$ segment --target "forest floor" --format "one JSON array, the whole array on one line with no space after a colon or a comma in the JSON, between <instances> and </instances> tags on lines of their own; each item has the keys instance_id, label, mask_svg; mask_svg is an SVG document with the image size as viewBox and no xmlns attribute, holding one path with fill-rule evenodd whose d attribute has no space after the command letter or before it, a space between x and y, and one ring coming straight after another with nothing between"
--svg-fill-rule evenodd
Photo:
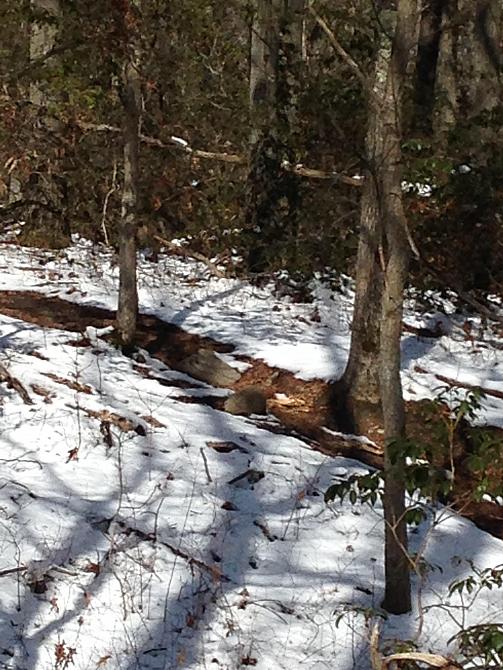
<instances>
[{"instance_id":1,"label":"forest floor","mask_svg":"<svg viewBox=\"0 0 503 670\"><path fill-rule=\"evenodd\" d=\"M226 387L235 391L253 386L262 389L268 400L268 412L280 422L268 425L266 420L261 420L261 426L275 432L304 439L310 447L328 455L354 458L379 470L383 466L382 439L378 426L368 438L372 438L369 443L341 433L342 427L337 424L333 403L334 388L331 382L320 380L303 380L288 371L269 365L263 361L242 355L237 358L247 366L238 381ZM96 307L70 302L31 291L0 291L0 313L27 322L46 328L57 328L78 333L83 336L74 340L74 347L92 347L92 343L84 334L89 326L100 329L113 327L115 316L113 312ZM135 346L146 351L173 370L178 370L185 359L203 349L231 355L236 347L185 331L154 316L140 315ZM484 529L503 540L503 506L489 501L474 501L474 492L480 480L467 466L470 449L469 441L465 439L461 430L456 436L456 486L450 498L452 507ZM438 432L442 417L433 418L428 406L420 401L409 400L407 404L407 431L409 436L423 436L425 432ZM178 401L202 404L224 411L224 397L208 395L187 395L178 397ZM490 473L499 483L503 478L503 453L502 463ZM491 434L503 444L503 428L491 427ZM498 390L489 390L487 394L501 397ZM137 370L150 377L150 373L138 366ZM445 453L445 464L448 468L448 453ZM287 401L277 400L278 396L285 397ZM187 385L191 389L190 383L184 381L181 386Z\"/></svg>"},{"instance_id":2,"label":"forest floor","mask_svg":"<svg viewBox=\"0 0 503 670\"><path fill-rule=\"evenodd\" d=\"M2 418L2 475L0 479L1 604L0 667L31 670L50 668L240 668L368 669L369 616L379 618L383 585L381 508L323 503L323 493L333 481L381 464L380 431L366 439L340 434L333 418L331 380L341 375L347 354L352 295L350 285L336 292L316 285L311 303L297 303L268 287L258 288L237 280L209 278L204 266L164 256L158 265L142 260L139 273L141 311L137 355L125 356L113 345L111 331L118 276L112 254L81 241L58 253L3 244L0 251L0 337L3 365L29 394L24 398L5 384L0 385ZM414 578L414 610L410 615L388 618L383 625L383 639L413 639L423 650L456 653L456 645L446 643L464 624L501 621L501 597L484 590L469 602L447 590L450 582L468 576L473 565L482 568L503 564L503 507L493 502L467 503L467 494L477 481L464 473L465 444L461 441L456 452L459 486L450 507L428 507L428 520L411 533L411 550L421 552L423 568ZM488 392L476 421L499 438L503 424L503 339L477 319L436 312L421 314L410 300L406 316L403 375L410 433L421 435L434 429L424 404L447 379L462 389L481 386ZM242 373L238 382L224 389L206 385L179 371L180 362L201 348L210 349ZM238 417L221 411L230 392L260 385L268 399L268 416ZM454 513L455 506L493 537ZM428 337L440 322L444 331L441 337ZM347 612L337 625L337 613Z\"/></svg>"}]
</instances>

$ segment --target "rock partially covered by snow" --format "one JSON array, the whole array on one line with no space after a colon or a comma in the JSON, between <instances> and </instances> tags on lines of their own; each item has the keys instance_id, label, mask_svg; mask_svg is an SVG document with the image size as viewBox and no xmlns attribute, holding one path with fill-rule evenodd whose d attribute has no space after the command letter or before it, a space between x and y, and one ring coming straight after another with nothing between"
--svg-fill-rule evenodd
<instances>
[{"instance_id":1,"label":"rock partially covered by snow","mask_svg":"<svg viewBox=\"0 0 503 670\"><path fill-rule=\"evenodd\" d=\"M235 415L243 415L248 416L254 414L262 415L267 413L266 397L261 389L255 386L250 386L239 391L230 396L224 403L224 409L228 412Z\"/></svg>"},{"instance_id":2,"label":"rock partially covered by snow","mask_svg":"<svg viewBox=\"0 0 503 670\"><path fill-rule=\"evenodd\" d=\"M196 353L191 355L182 361L179 366L180 371L184 372L197 379L217 387L230 387L240 379L241 375L238 371L220 358L216 353L209 349L199 349Z\"/></svg>"}]
</instances>

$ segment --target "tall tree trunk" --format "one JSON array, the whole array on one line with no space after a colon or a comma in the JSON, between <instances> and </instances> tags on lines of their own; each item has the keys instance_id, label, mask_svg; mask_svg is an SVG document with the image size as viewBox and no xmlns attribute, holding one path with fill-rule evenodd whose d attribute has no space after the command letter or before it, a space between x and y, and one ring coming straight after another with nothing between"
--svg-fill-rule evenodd
<instances>
[{"instance_id":1,"label":"tall tree trunk","mask_svg":"<svg viewBox=\"0 0 503 670\"><path fill-rule=\"evenodd\" d=\"M345 429L366 435L382 423L381 400L378 360L380 345L380 326L383 285L383 270L380 255L382 241L383 195L383 172L388 158L386 136L390 126L386 126L385 110L391 55L391 44L388 30L394 26L387 26L382 32L380 45L376 57L372 90L368 92L369 98L368 126L366 138L366 169L360 209L360 229L356 268L356 289L349 360L341 382L345 403L341 416L346 422ZM381 22L391 18L391 13L381 12Z\"/></svg>"},{"instance_id":2,"label":"tall tree trunk","mask_svg":"<svg viewBox=\"0 0 503 670\"><path fill-rule=\"evenodd\" d=\"M44 235L49 244L57 245L69 243L71 238L69 191L64 154L64 125L58 115L58 106L62 99L54 83L54 69L58 62L58 57L52 52L57 45L63 14L63 6L60 0L29 0L32 13L29 50L32 78L29 91L30 100L35 108L37 122L33 128L33 137L38 135L47 148L47 152L38 151L33 154L31 165L33 170L29 179L19 179L15 171L10 174L10 200L33 201L23 211L23 216L28 222L27 230L31 230ZM62 151L57 150L58 145Z\"/></svg>"},{"instance_id":3,"label":"tall tree trunk","mask_svg":"<svg viewBox=\"0 0 503 670\"><path fill-rule=\"evenodd\" d=\"M299 85L300 65L303 53L303 17L305 0L257 0L251 30L250 57L250 170L248 179L246 215L247 227L251 235L249 265L252 271L258 272L266 270L273 246L278 240L287 241L296 235L299 200L299 177L282 169L283 161L293 161L295 152L293 148L297 121L297 101Z\"/></svg>"},{"instance_id":4,"label":"tall tree trunk","mask_svg":"<svg viewBox=\"0 0 503 670\"><path fill-rule=\"evenodd\" d=\"M435 98L435 81L440 41L442 14L442 7L444 0L429 0L423 8L421 17L416 71L415 94L415 120L414 127L420 132L425 131L431 134L433 121L432 121Z\"/></svg>"},{"instance_id":5,"label":"tall tree trunk","mask_svg":"<svg viewBox=\"0 0 503 670\"><path fill-rule=\"evenodd\" d=\"M382 301L379 361L379 382L383 415L385 446L385 483L384 506L385 530L385 594L383 606L389 613L400 614L411 609L410 572L405 516L405 498L404 479L405 457L399 452L399 442L405 438L405 411L400 374L401 360L400 344L402 328L403 298L407 277L409 256L406 215L404 211L402 189L402 161L401 146L403 138L402 101L409 76L408 65L415 56L418 41L418 0L399 0L397 20L388 76L388 81L383 113L385 117L385 162L382 175L384 212L383 221L383 244L384 276Z\"/></svg>"},{"instance_id":6,"label":"tall tree trunk","mask_svg":"<svg viewBox=\"0 0 503 670\"><path fill-rule=\"evenodd\" d=\"M383 605L390 613L399 614L410 610L411 604L409 563L407 553L407 533L405 521L405 495L403 477L404 458L396 453L396 444L405 436L405 414L400 375L400 346L404 289L407 276L408 254L405 216L402 199L402 121L404 90L410 76L408 68L417 48L418 26L417 0L399 0L397 12L381 11L382 41L377 58L373 85L369 95L369 125L366 143L368 166L366 184L362 198L360 238L357 265L355 309L349 362L343 380L348 399L348 407L355 427L360 430L380 409L384 427L385 449L385 484L384 505L385 527L385 594ZM391 43L387 34L394 35Z\"/></svg>"},{"instance_id":7,"label":"tall tree trunk","mask_svg":"<svg viewBox=\"0 0 503 670\"><path fill-rule=\"evenodd\" d=\"M446 143L449 133L459 121L468 121L484 112L490 112L501 104L501 48L502 29L501 25L503 12L501 0L443 0L442 9L442 21L436 77L434 128L436 136L441 145Z\"/></svg>"},{"instance_id":8,"label":"tall tree trunk","mask_svg":"<svg viewBox=\"0 0 503 670\"><path fill-rule=\"evenodd\" d=\"M42 61L47 54L49 54L55 45L58 31L57 24L57 20L60 15L61 10L59 0L31 0L31 7L36 19L32 22L30 40L30 61L35 62ZM33 104L41 106L46 106L50 100L45 86L41 81L37 80L31 83L30 88L30 99Z\"/></svg>"},{"instance_id":9,"label":"tall tree trunk","mask_svg":"<svg viewBox=\"0 0 503 670\"><path fill-rule=\"evenodd\" d=\"M136 241L139 171L139 132L141 97L141 86L138 51L131 40L122 75L122 98L124 114L124 179L122 195L121 223L119 253L120 280L117 319L117 328L123 345L130 346L135 337L138 307Z\"/></svg>"}]
</instances>

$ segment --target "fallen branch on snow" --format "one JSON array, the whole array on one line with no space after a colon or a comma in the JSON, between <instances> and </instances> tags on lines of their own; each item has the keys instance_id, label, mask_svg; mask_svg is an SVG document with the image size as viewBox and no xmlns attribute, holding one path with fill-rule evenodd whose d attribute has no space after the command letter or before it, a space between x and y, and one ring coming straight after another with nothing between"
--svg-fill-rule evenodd
<instances>
[{"instance_id":1,"label":"fallen branch on snow","mask_svg":"<svg viewBox=\"0 0 503 670\"><path fill-rule=\"evenodd\" d=\"M424 664L430 668L436 668L442 670L459 670L460 666L451 659L441 655L435 654L416 652L408 652L392 654L384 657L379 650L379 627L376 623L372 630L370 640L370 653L371 663L373 670L391 670L391 667L403 667L396 665L402 661L412 661L417 663Z\"/></svg>"},{"instance_id":2,"label":"fallen branch on snow","mask_svg":"<svg viewBox=\"0 0 503 670\"><path fill-rule=\"evenodd\" d=\"M23 385L19 380L11 375L11 374L3 364L0 364L0 382L6 382L8 387L14 389L20 396L25 404L29 405L33 405L34 403L25 387Z\"/></svg>"},{"instance_id":3,"label":"fallen branch on snow","mask_svg":"<svg viewBox=\"0 0 503 670\"><path fill-rule=\"evenodd\" d=\"M418 365L416 365L413 371L423 374L433 374L435 378L453 387L457 387L475 391L480 391L485 395L492 396L503 400L503 392L495 389L489 389L482 386L456 380L441 374L433 373Z\"/></svg>"}]
</instances>

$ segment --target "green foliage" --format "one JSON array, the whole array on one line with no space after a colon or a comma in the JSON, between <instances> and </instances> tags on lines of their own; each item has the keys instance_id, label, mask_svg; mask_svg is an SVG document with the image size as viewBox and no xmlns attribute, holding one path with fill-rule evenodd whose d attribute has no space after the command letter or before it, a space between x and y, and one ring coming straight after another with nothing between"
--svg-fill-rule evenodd
<instances>
[{"instance_id":1,"label":"green foliage","mask_svg":"<svg viewBox=\"0 0 503 670\"><path fill-rule=\"evenodd\" d=\"M500 670L503 666L503 625L496 623L494 624L483 624L470 627L462 631L456 636L456 640L466 661L462 666L468 670L474 670L478 669L485 670Z\"/></svg>"},{"instance_id":2,"label":"green foliage","mask_svg":"<svg viewBox=\"0 0 503 670\"><path fill-rule=\"evenodd\" d=\"M487 670L499 670L503 665L503 624L499 623L479 624L463 628L449 642L456 641L465 660L462 666L468 670L482 669ZM464 595L470 596L472 603L482 590L502 589L503 584L503 565L499 565L493 568L478 569L473 563L469 561L472 572L467 578L450 583L449 595L458 594L462 599Z\"/></svg>"},{"instance_id":3,"label":"green foliage","mask_svg":"<svg viewBox=\"0 0 503 670\"><path fill-rule=\"evenodd\" d=\"M63 229L83 233L94 239L102 238L102 208L115 171L118 189L122 180L120 134L82 132L78 123L122 125L121 107L117 85L126 42L117 19L117 3L98 3L93 0L65 0L58 18L42 13L38 19L56 27L55 56L34 66L29 56L30 22L34 19L30 2L4 3L0 9L0 75L2 82L0 125L0 165L16 163L13 171L1 170L1 181L19 180L21 192L43 205L15 210L18 217L26 220L33 241L66 220ZM143 114L141 131L168 144L172 134L183 138L196 148L248 155L251 122L248 101L249 32L252 3L240 1L154 0L136 3L135 23L142 51ZM413 135L404 139L406 181L432 185L432 197L423 199L414 188L407 197L412 232L424 256L454 287L494 289L503 281L503 264L497 215L502 203L503 154L500 135L501 120L498 109L457 127L446 150L440 151L430 136ZM244 259L251 241L244 217L247 167L211 161L197 161L180 151L141 146L141 209L138 220L162 235L190 235L194 246L211 255L233 248ZM348 174L361 173L365 166L362 158L367 122L366 96L354 72L342 61L313 17L306 12L305 29L306 60L295 88L296 111L287 130L290 157L309 167ZM326 180L301 179L295 185L295 224L267 243L266 271L286 270L307 277L325 268L351 273L356 250L360 190ZM319 1L316 8L363 71L371 74L379 26L373 6L365 0ZM45 132L44 121L29 108L30 87L35 81L49 95L49 115L58 123L58 131ZM120 192L116 190L108 200L105 224L113 241L120 212ZM412 279L421 289L435 284L418 265ZM47 189L39 175L50 175L54 183ZM464 163L470 166L470 172L459 172ZM60 240L59 233L46 238Z\"/></svg>"},{"instance_id":4,"label":"green foliage","mask_svg":"<svg viewBox=\"0 0 503 670\"><path fill-rule=\"evenodd\" d=\"M485 394L479 389L467 390L454 387L440 387L434 399L424 404L425 420L428 426L428 442L413 437L394 441L387 446L391 466L399 468L406 490L410 497L410 502L404 517L409 525L418 525L424 521L427 515L423 501L447 501L456 484L456 468L455 445L459 431L477 418ZM479 501L484 495L494 497L503 495L503 485L500 477L491 477L491 468L503 458L503 447L500 436L489 431L478 429L467 429L471 439L471 451L465 458L466 465L478 480L472 495L473 499ZM363 475L352 475L331 485L325 493L325 502L348 499L351 504L364 503L375 505L384 495L384 485L381 474L377 471Z\"/></svg>"},{"instance_id":5,"label":"green foliage","mask_svg":"<svg viewBox=\"0 0 503 670\"><path fill-rule=\"evenodd\" d=\"M457 124L451 134L447 146L440 150L429 136L408 138L403 145L405 160L405 180L413 184L429 184L432 189L430 197L423 197L412 189L407 200L409 216L414 237L423 257L436 271L437 277L427 277L422 263L413 263L414 282L417 287L444 289L446 286L457 291L477 291L484 295L489 291L500 292L503 279L503 251L499 243L501 226L498 213L503 203L501 184L503 177L503 158L501 133L502 111L498 109ZM440 285L438 275L442 278Z\"/></svg>"},{"instance_id":6,"label":"green foliage","mask_svg":"<svg viewBox=\"0 0 503 670\"><path fill-rule=\"evenodd\" d=\"M324 496L325 502L331 502L338 498L342 503L347 497L353 506L356 502L365 503L370 503L373 507L378 499L382 498L384 490L383 483L380 473L378 471L362 475L352 475L346 479L339 481L328 488Z\"/></svg>"},{"instance_id":7,"label":"green foliage","mask_svg":"<svg viewBox=\"0 0 503 670\"><path fill-rule=\"evenodd\" d=\"M503 483L495 468L500 469L503 467L503 444L500 436L494 432L487 430L476 430L472 429L470 433L472 444L472 452L468 457L467 463L470 470L478 476L479 480L475 493L476 500L481 500L484 495L494 499L499 496L503 496Z\"/></svg>"},{"instance_id":8,"label":"green foliage","mask_svg":"<svg viewBox=\"0 0 503 670\"><path fill-rule=\"evenodd\" d=\"M456 593L462 594L464 593L471 594L475 591L478 593L484 589L492 590L494 588L501 588L503 585L503 565L497 566L493 568L489 568L481 569L477 568L473 562L469 561L472 573L468 578L452 582L449 587L449 595Z\"/></svg>"}]
</instances>

